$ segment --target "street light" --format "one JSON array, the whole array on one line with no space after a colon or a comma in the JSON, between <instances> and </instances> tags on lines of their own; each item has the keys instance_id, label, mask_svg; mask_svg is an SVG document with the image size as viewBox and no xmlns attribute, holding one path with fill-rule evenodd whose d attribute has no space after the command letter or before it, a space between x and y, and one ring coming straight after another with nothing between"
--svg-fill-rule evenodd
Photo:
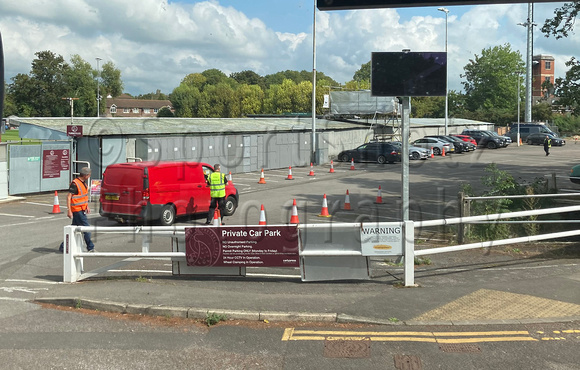
<instances>
[{"instance_id":1,"label":"street light","mask_svg":"<svg viewBox=\"0 0 580 370\"><path fill-rule=\"evenodd\" d=\"M521 86L520 77L522 72L521 71L517 71L518 78L517 89L517 146L521 146L520 125L520 90Z\"/></svg>"},{"instance_id":2,"label":"street light","mask_svg":"<svg viewBox=\"0 0 580 370\"><path fill-rule=\"evenodd\" d=\"M103 59L100 58L98 57L96 58L97 64L97 117L101 116L100 115L100 102L101 98L100 93L100 72L99 61Z\"/></svg>"},{"instance_id":3,"label":"street light","mask_svg":"<svg viewBox=\"0 0 580 370\"><path fill-rule=\"evenodd\" d=\"M448 61L447 59L446 68L446 85L445 106L445 135L448 135ZM448 46L448 15L449 11L447 8L441 7L436 10L446 13L445 14L445 48L446 56L447 58Z\"/></svg>"},{"instance_id":4,"label":"street light","mask_svg":"<svg viewBox=\"0 0 580 370\"><path fill-rule=\"evenodd\" d=\"M532 69L533 29L536 25L533 21L533 3L528 3L528 17L526 22L517 24L527 28L527 41L526 64L526 75L525 112L525 122L532 122L531 106L532 104Z\"/></svg>"}]
</instances>

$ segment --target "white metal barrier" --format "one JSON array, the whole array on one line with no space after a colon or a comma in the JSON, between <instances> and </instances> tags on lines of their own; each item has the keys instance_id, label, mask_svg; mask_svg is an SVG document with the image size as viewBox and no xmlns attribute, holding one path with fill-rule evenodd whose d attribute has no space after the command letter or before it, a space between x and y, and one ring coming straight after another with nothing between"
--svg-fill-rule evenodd
<instances>
[{"instance_id":1,"label":"white metal barrier","mask_svg":"<svg viewBox=\"0 0 580 370\"><path fill-rule=\"evenodd\" d=\"M149 226L122 227L67 226L64 229L64 261L63 278L64 282L75 282L88 276L83 274L83 258L103 257L116 258L165 258L184 261L186 257L185 252L149 252L152 236L162 236L184 238L186 226L157 227ZM363 279L369 277L368 257L362 253L360 241L356 241L363 223L333 223L329 224L298 224L298 232L305 233L307 241L302 240L300 247L301 268L303 281L312 281L330 279ZM414 228L451 225L462 223L472 223L547 214L553 214L580 211L580 206L562 207L497 214L423 221L419 222L407 221L401 224L403 231L404 280L405 286L414 286L414 258L418 256L497 246L518 243L566 237L580 235L580 230L562 232L467 244L419 250L414 250ZM83 232L130 234L142 237L141 252L83 252ZM318 273L317 268L324 272Z\"/></svg>"}]
</instances>

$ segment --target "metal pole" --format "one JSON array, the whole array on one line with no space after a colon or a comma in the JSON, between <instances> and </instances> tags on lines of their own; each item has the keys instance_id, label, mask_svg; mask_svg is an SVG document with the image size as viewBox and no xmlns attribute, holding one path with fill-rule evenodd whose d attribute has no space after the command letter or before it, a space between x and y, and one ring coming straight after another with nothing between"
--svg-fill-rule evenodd
<instances>
[{"instance_id":1,"label":"metal pole","mask_svg":"<svg viewBox=\"0 0 580 370\"><path fill-rule=\"evenodd\" d=\"M526 90L525 113L525 122L532 122L531 105L532 107L532 64L533 42L533 26L535 25L533 22L533 3L528 3L528 19L526 23L527 29L527 47L526 70Z\"/></svg>"},{"instance_id":2,"label":"metal pole","mask_svg":"<svg viewBox=\"0 0 580 370\"><path fill-rule=\"evenodd\" d=\"M401 157L402 167L402 172L401 176L402 182L402 192L401 196L402 202L402 221L409 221L409 142L408 144L410 129L410 109L411 111L410 97L402 97L401 133L402 137L401 139L402 145Z\"/></svg>"},{"instance_id":3,"label":"metal pole","mask_svg":"<svg viewBox=\"0 0 580 370\"><path fill-rule=\"evenodd\" d=\"M100 101L101 100L100 93L100 72L99 61L102 59L98 57L96 58L97 64L97 117L101 116L100 115Z\"/></svg>"},{"instance_id":4,"label":"metal pole","mask_svg":"<svg viewBox=\"0 0 580 370\"><path fill-rule=\"evenodd\" d=\"M314 0L313 17L313 75L312 79L313 83L312 94L312 142L311 162L318 164L318 161L316 157L316 0Z\"/></svg>"},{"instance_id":5,"label":"metal pole","mask_svg":"<svg viewBox=\"0 0 580 370\"><path fill-rule=\"evenodd\" d=\"M520 76L520 71L517 72L518 76L517 95L517 146L520 146L520 137L521 139L520 132L520 91L521 87Z\"/></svg>"},{"instance_id":6,"label":"metal pole","mask_svg":"<svg viewBox=\"0 0 580 370\"><path fill-rule=\"evenodd\" d=\"M448 135L448 59L447 59L446 68L446 85L445 106L445 135ZM448 16L449 10L446 8L441 7L443 8L438 8L438 10L444 12L445 14L445 45L446 59L447 57L448 47Z\"/></svg>"}]
</instances>

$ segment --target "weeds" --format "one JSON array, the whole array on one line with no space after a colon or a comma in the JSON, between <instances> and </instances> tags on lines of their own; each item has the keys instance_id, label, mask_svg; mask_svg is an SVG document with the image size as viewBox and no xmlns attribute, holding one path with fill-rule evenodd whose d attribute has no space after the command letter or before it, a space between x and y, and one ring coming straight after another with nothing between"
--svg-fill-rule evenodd
<instances>
[{"instance_id":1,"label":"weeds","mask_svg":"<svg viewBox=\"0 0 580 370\"><path fill-rule=\"evenodd\" d=\"M222 314L218 314L214 312L210 313L209 310L206 314L206 318L205 321L208 327L212 326L222 321L223 321L227 320L227 316Z\"/></svg>"}]
</instances>

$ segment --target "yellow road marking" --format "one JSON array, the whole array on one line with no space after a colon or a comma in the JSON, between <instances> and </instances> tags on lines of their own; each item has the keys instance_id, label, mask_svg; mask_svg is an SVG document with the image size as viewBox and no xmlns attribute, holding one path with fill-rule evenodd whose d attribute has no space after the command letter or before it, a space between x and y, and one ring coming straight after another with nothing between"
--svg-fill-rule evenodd
<instances>
[{"instance_id":1,"label":"yellow road marking","mask_svg":"<svg viewBox=\"0 0 580 370\"><path fill-rule=\"evenodd\" d=\"M292 328L286 328L282 337L282 341L312 341L335 340L351 340L355 341L366 340L381 342L389 341L412 342L445 343L467 343L490 342L523 341L539 341L531 336L528 331L499 331L477 332L424 332L408 331L388 332L366 331L353 331L299 330Z\"/></svg>"}]
</instances>

